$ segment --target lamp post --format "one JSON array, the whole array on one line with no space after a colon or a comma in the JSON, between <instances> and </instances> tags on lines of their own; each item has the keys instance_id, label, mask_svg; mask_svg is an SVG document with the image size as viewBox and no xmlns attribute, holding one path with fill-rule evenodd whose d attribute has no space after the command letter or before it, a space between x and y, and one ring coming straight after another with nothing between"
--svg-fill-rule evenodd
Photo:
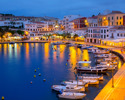
<instances>
[{"instance_id":1,"label":"lamp post","mask_svg":"<svg viewBox=\"0 0 125 100\"><path fill-rule=\"evenodd\" d=\"M113 67L112 69L112 88L114 88L114 80L113 71Z\"/></svg>"},{"instance_id":2,"label":"lamp post","mask_svg":"<svg viewBox=\"0 0 125 100\"><path fill-rule=\"evenodd\" d=\"M114 75L113 69L114 65L113 67L113 58L112 60L112 88L114 88L114 76L113 73ZM110 50L111 52L112 55L112 50Z\"/></svg>"}]
</instances>

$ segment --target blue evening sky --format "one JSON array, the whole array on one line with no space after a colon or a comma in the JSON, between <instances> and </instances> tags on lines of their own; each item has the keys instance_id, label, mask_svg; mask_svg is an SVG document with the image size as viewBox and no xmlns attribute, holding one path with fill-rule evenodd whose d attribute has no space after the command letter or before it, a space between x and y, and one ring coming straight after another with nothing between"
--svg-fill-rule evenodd
<instances>
[{"instance_id":1,"label":"blue evening sky","mask_svg":"<svg viewBox=\"0 0 125 100\"><path fill-rule=\"evenodd\" d=\"M97 13L102 12L107 9L112 10L119 10L123 12L125 12L125 0L0 0L0 13L11 13L15 15L24 16L48 16L60 18L63 18L64 15L79 14L86 17L90 16L94 14L99 14Z\"/></svg>"}]
</instances>

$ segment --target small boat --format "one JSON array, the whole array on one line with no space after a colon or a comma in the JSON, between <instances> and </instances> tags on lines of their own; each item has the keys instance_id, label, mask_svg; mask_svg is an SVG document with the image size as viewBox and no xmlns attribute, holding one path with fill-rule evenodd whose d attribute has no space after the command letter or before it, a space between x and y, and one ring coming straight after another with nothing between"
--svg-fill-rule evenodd
<instances>
[{"instance_id":1,"label":"small boat","mask_svg":"<svg viewBox=\"0 0 125 100\"><path fill-rule=\"evenodd\" d=\"M95 67L100 68L107 68L107 70L113 70L118 66L114 65L101 65L99 64Z\"/></svg>"},{"instance_id":2,"label":"small boat","mask_svg":"<svg viewBox=\"0 0 125 100\"><path fill-rule=\"evenodd\" d=\"M81 49L88 49L94 47L92 46L82 46Z\"/></svg>"},{"instance_id":3,"label":"small boat","mask_svg":"<svg viewBox=\"0 0 125 100\"><path fill-rule=\"evenodd\" d=\"M112 58L104 58L102 59L97 59L96 62L98 63L108 61L106 62L111 61L112 61Z\"/></svg>"},{"instance_id":4,"label":"small boat","mask_svg":"<svg viewBox=\"0 0 125 100\"><path fill-rule=\"evenodd\" d=\"M52 88L52 90L58 91L62 90L66 92L71 92L69 91L74 92L84 92L85 91L85 87L84 86L70 85L63 86L61 85L54 85L50 88Z\"/></svg>"},{"instance_id":5,"label":"small boat","mask_svg":"<svg viewBox=\"0 0 125 100\"><path fill-rule=\"evenodd\" d=\"M103 50L96 50L92 53L97 54L109 54L109 51Z\"/></svg>"},{"instance_id":6,"label":"small boat","mask_svg":"<svg viewBox=\"0 0 125 100\"><path fill-rule=\"evenodd\" d=\"M54 45L60 45L65 43L59 42L55 42L51 44Z\"/></svg>"},{"instance_id":7,"label":"small boat","mask_svg":"<svg viewBox=\"0 0 125 100\"><path fill-rule=\"evenodd\" d=\"M79 79L89 79L102 81L103 80L103 76L94 75L86 74L81 75L83 76L78 76Z\"/></svg>"},{"instance_id":8,"label":"small boat","mask_svg":"<svg viewBox=\"0 0 125 100\"><path fill-rule=\"evenodd\" d=\"M85 63L91 64L90 63L92 62L90 61L85 60L83 61L78 61L78 64Z\"/></svg>"},{"instance_id":9,"label":"small boat","mask_svg":"<svg viewBox=\"0 0 125 100\"><path fill-rule=\"evenodd\" d=\"M77 47L78 48L82 48L83 45L82 44L78 44Z\"/></svg>"},{"instance_id":10,"label":"small boat","mask_svg":"<svg viewBox=\"0 0 125 100\"><path fill-rule=\"evenodd\" d=\"M92 73L97 74L95 73L102 74L106 74L107 70L107 68L102 68L90 67L84 67L78 66L80 67L76 67L77 71L80 72L88 73Z\"/></svg>"},{"instance_id":11,"label":"small boat","mask_svg":"<svg viewBox=\"0 0 125 100\"><path fill-rule=\"evenodd\" d=\"M67 46L76 46L78 45L74 44L70 43L72 44L67 44Z\"/></svg>"},{"instance_id":12,"label":"small boat","mask_svg":"<svg viewBox=\"0 0 125 100\"><path fill-rule=\"evenodd\" d=\"M59 96L59 98L68 99L73 99L71 100L75 99L73 100L78 99L82 99L87 95L83 93L79 93L67 92L63 92L57 96Z\"/></svg>"},{"instance_id":13,"label":"small boat","mask_svg":"<svg viewBox=\"0 0 125 100\"><path fill-rule=\"evenodd\" d=\"M65 81L61 82L61 85L76 85L81 86L88 87L88 83L83 81L84 80L77 80L79 81L75 80L68 80L70 81Z\"/></svg>"},{"instance_id":14,"label":"small boat","mask_svg":"<svg viewBox=\"0 0 125 100\"><path fill-rule=\"evenodd\" d=\"M99 80L87 79L83 79L83 82L86 82L90 85L98 85L99 84Z\"/></svg>"},{"instance_id":15,"label":"small boat","mask_svg":"<svg viewBox=\"0 0 125 100\"><path fill-rule=\"evenodd\" d=\"M101 55L96 55L93 57L98 58L108 58L108 55L103 54Z\"/></svg>"},{"instance_id":16,"label":"small boat","mask_svg":"<svg viewBox=\"0 0 125 100\"><path fill-rule=\"evenodd\" d=\"M117 65L118 63L114 61L112 62L108 62L104 61L106 62L100 62L100 65Z\"/></svg>"},{"instance_id":17,"label":"small boat","mask_svg":"<svg viewBox=\"0 0 125 100\"><path fill-rule=\"evenodd\" d=\"M9 44L15 44L15 42L9 42Z\"/></svg>"},{"instance_id":18,"label":"small boat","mask_svg":"<svg viewBox=\"0 0 125 100\"><path fill-rule=\"evenodd\" d=\"M88 49L88 53L93 53L93 51L89 50Z\"/></svg>"}]
</instances>

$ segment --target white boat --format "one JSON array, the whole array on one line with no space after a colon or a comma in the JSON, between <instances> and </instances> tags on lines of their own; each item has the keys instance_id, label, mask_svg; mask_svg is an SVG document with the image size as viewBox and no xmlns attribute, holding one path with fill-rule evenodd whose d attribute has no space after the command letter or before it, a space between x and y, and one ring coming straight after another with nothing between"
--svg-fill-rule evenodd
<instances>
[{"instance_id":1,"label":"white boat","mask_svg":"<svg viewBox=\"0 0 125 100\"><path fill-rule=\"evenodd\" d=\"M100 65L117 65L117 62L113 61L114 62L108 62L104 61L106 62L100 62Z\"/></svg>"},{"instance_id":2,"label":"white boat","mask_svg":"<svg viewBox=\"0 0 125 100\"><path fill-rule=\"evenodd\" d=\"M107 68L107 70L113 70L118 66L114 65L101 65L99 64L95 67L100 68Z\"/></svg>"},{"instance_id":3,"label":"white boat","mask_svg":"<svg viewBox=\"0 0 125 100\"><path fill-rule=\"evenodd\" d=\"M60 83L63 85L76 85L81 86L88 87L88 83L81 80L76 81L78 80L70 80L68 81L64 81Z\"/></svg>"},{"instance_id":4,"label":"white boat","mask_svg":"<svg viewBox=\"0 0 125 100\"><path fill-rule=\"evenodd\" d=\"M77 46L75 44L69 43L71 44L66 44L69 46Z\"/></svg>"},{"instance_id":5,"label":"white boat","mask_svg":"<svg viewBox=\"0 0 125 100\"><path fill-rule=\"evenodd\" d=\"M86 82L90 85L98 85L99 84L99 80L87 79L83 79L83 82Z\"/></svg>"},{"instance_id":6,"label":"white boat","mask_svg":"<svg viewBox=\"0 0 125 100\"><path fill-rule=\"evenodd\" d=\"M64 93L57 95L60 97L58 98L69 99L73 99L71 100L76 99L82 99L87 95L83 93L79 93L67 92L62 92Z\"/></svg>"},{"instance_id":7,"label":"white boat","mask_svg":"<svg viewBox=\"0 0 125 100\"><path fill-rule=\"evenodd\" d=\"M103 76L94 75L84 74L86 75L78 76L79 79L89 79L102 81L103 80Z\"/></svg>"},{"instance_id":8,"label":"white boat","mask_svg":"<svg viewBox=\"0 0 125 100\"><path fill-rule=\"evenodd\" d=\"M112 58L105 58L101 59L97 59L96 62L101 63L99 62L111 61L112 61Z\"/></svg>"},{"instance_id":9,"label":"white boat","mask_svg":"<svg viewBox=\"0 0 125 100\"><path fill-rule=\"evenodd\" d=\"M90 65L91 61L79 61L78 64L85 63L89 63Z\"/></svg>"},{"instance_id":10,"label":"white boat","mask_svg":"<svg viewBox=\"0 0 125 100\"><path fill-rule=\"evenodd\" d=\"M89 50L88 49L88 53L93 53L93 51Z\"/></svg>"},{"instance_id":11,"label":"white boat","mask_svg":"<svg viewBox=\"0 0 125 100\"><path fill-rule=\"evenodd\" d=\"M80 71L86 73L90 73L93 74L91 73L97 74L95 73L101 74L105 74L107 70L107 68L102 68L90 67L82 67L78 66L80 67L76 67L77 71Z\"/></svg>"},{"instance_id":12,"label":"white boat","mask_svg":"<svg viewBox=\"0 0 125 100\"><path fill-rule=\"evenodd\" d=\"M109 54L109 51L103 50L96 50L92 53L97 54Z\"/></svg>"},{"instance_id":13,"label":"white boat","mask_svg":"<svg viewBox=\"0 0 125 100\"><path fill-rule=\"evenodd\" d=\"M93 57L100 58L108 58L108 55L104 54L100 54L102 55L96 55Z\"/></svg>"},{"instance_id":14,"label":"white boat","mask_svg":"<svg viewBox=\"0 0 125 100\"><path fill-rule=\"evenodd\" d=\"M85 87L84 86L70 85L63 86L61 85L53 85L51 88L56 91L58 91L62 90L66 92L70 92L68 91L75 92L84 92L85 91Z\"/></svg>"}]
</instances>

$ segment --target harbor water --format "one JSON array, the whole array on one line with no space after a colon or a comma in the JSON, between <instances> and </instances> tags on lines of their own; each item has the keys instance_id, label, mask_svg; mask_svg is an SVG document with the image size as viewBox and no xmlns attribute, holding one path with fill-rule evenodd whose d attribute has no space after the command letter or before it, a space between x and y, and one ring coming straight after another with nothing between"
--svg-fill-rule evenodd
<instances>
[{"instance_id":1,"label":"harbor water","mask_svg":"<svg viewBox=\"0 0 125 100\"><path fill-rule=\"evenodd\" d=\"M14 45L10 44L0 44L0 99L3 95L5 99L6 100L57 100L59 99L56 93L57 92L52 91L51 88L52 85L60 85L61 82L65 80L72 80L76 79L76 74L74 70L75 67L77 62L83 60L81 61L87 60L87 61L91 60L92 61L91 66L95 66L95 61L94 54L90 53L89 54L87 50L81 50L80 48L74 47L73 46L69 47L66 45L53 45L49 43L15 43ZM102 81L99 85L95 86L89 86L87 91L86 92L86 97L82 100L93 100L100 91L106 84L111 78L112 76L111 72L108 72L107 75L104 75L104 81ZM119 59L119 61L118 70L121 66L121 62ZM36 75L36 77L33 76ZM83 65L86 66L88 65ZM116 69L115 72L117 71Z\"/></svg>"}]
</instances>

